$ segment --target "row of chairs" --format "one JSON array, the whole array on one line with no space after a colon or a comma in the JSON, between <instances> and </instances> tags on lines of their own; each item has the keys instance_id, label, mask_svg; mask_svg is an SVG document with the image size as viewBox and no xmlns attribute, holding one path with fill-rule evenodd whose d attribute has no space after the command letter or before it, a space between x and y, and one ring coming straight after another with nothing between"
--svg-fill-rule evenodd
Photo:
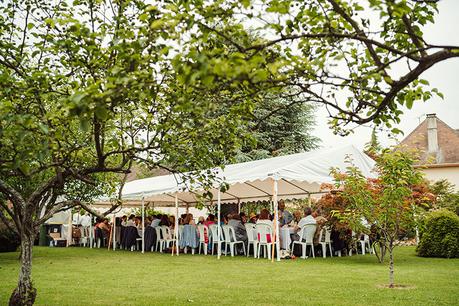
<instances>
[{"instance_id":1,"label":"row of chairs","mask_svg":"<svg viewBox=\"0 0 459 306\"><path fill-rule=\"evenodd\" d=\"M247 223L245 226L248 238L247 250L246 250L244 241L237 241L234 228L228 225L220 226L220 239L218 239L218 226L213 224L208 227L204 225L198 225L197 228L199 234L198 255L202 252L207 255L210 243L213 256L216 249L223 246L225 255L229 253L234 256L236 246L241 245L244 253L248 258L251 248L255 258L260 258L261 252L265 258L271 259L271 252L273 235L273 231L272 227L266 224L251 224ZM292 248L298 245L301 247L302 258L306 258L307 250L309 246L310 255L315 258L314 239L316 228L316 224L309 224L300 229L299 234L300 240L293 241ZM173 234L168 226L159 226L154 228L156 236L155 244L152 244L151 251L157 251L162 252L166 249L172 247L176 241L174 232ZM327 252L333 257L331 231L327 228L322 228L319 235L319 243L322 248L322 255L325 259ZM366 234L363 240L360 240L362 254L365 254L366 245L372 254L368 236ZM179 240L183 239L182 235L184 226L180 224L179 229ZM192 252L194 255L194 250L192 247Z\"/></svg>"},{"instance_id":2,"label":"row of chairs","mask_svg":"<svg viewBox=\"0 0 459 306\"><path fill-rule=\"evenodd\" d=\"M249 256L251 248L253 251L254 258L260 258L262 251L265 258L271 259L271 253L273 245L273 231L272 227L266 224L252 224L246 223L245 226L248 238L247 253L244 242L237 240L233 227L226 225L221 226L220 235L220 239L218 239L218 227L215 223L208 228L203 225L198 225L198 229L200 234L199 248L198 253L200 253L202 248L207 255L208 244L205 240L205 233L210 233L208 241L212 244L212 255L214 254L214 250L224 244L226 256L229 246L231 256L234 256L234 246L241 244L245 255ZM315 258L315 253L313 240L316 229L316 225L312 224L302 227L299 233L300 241L294 241L292 246L300 245L302 249L302 258L306 258L306 250L309 245L311 254ZM320 243L322 247L322 254L325 259L328 248L331 257L332 256L331 233L329 229L322 229L320 233Z\"/></svg>"}]
</instances>

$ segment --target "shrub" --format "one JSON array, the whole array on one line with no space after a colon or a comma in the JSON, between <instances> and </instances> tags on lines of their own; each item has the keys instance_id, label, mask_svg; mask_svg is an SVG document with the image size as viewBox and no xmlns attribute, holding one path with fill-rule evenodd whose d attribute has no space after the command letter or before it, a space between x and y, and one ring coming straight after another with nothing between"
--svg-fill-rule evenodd
<instances>
[{"instance_id":1,"label":"shrub","mask_svg":"<svg viewBox=\"0 0 459 306\"><path fill-rule=\"evenodd\" d=\"M18 236L12 231L2 222L0 220L0 252L15 252L20 244L20 240Z\"/></svg>"},{"instance_id":2,"label":"shrub","mask_svg":"<svg viewBox=\"0 0 459 306\"><path fill-rule=\"evenodd\" d=\"M418 256L427 257L434 257L457 258L459 257L459 216L448 210L444 209L432 212L426 217L422 231L419 244L417 248L417 252Z\"/></svg>"}]
</instances>

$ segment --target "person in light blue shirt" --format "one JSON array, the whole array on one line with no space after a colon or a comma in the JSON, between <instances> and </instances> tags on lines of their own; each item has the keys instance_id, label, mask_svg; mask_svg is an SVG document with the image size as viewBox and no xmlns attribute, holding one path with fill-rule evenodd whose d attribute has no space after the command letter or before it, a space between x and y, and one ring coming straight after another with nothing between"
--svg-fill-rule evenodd
<instances>
[{"instance_id":1,"label":"person in light blue shirt","mask_svg":"<svg viewBox=\"0 0 459 306\"><path fill-rule=\"evenodd\" d=\"M280 225L281 227L285 225L287 225L293 220L293 216L289 211L285 210L285 204L284 200L280 200L278 205L279 211L279 215L280 221L279 219Z\"/></svg>"}]
</instances>

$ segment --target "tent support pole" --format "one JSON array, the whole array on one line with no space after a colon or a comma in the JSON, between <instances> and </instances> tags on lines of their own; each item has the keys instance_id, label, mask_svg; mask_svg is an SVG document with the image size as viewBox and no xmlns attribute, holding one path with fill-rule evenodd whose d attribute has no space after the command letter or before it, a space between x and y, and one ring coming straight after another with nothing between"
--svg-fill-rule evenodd
<instances>
[{"instance_id":1,"label":"tent support pole","mask_svg":"<svg viewBox=\"0 0 459 306\"><path fill-rule=\"evenodd\" d=\"M220 226L221 218L221 194L220 190L218 190L217 199L217 222L218 227L217 228L217 237L218 235L217 242L217 249L218 247L217 254L217 258L220 259L221 255L221 243L220 239L221 235L221 224Z\"/></svg>"},{"instance_id":2,"label":"tent support pole","mask_svg":"<svg viewBox=\"0 0 459 306\"><path fill-rule=\"evenodd\" d=\"M145 245L145 212L144 199L144 195L142 195L142 202L141 200L142 208L142 253L144 253Z\"/></svg>"},{"instance_id":3,"label":"tent support pole","mask_svg":"<svg viewBox=\"0 0 459 306\"><path fill-rule=\"evenodd\" d=\"M113 217L113 230L112 228L113 234L112 234L113 236L113 251L117 250L116 249L116 216L114 212Z\"/></svg>"},{"instance_id":4,"label":"tent support pole","mask_svg":"<svg viewBox=\"0 0 459 306\"><path fill-rule=\"evenodd\" d=\"M179 232L178 213L178 197L176 192L175 197L175 226L174 224L175 245L176 255L179 256ZM174 255L174 250L172 250L171 254Z\"/></svg>"},{"instance_id":5,"label":"tent support pole","mask_svg":"<svg viewBox=\"0 0 459 306\"><path fill-rule=\"evenodd\" d=\"M275 215L274 218L274 232L275 244L277 261L280 261L280 245L279 236L280 232L279 227L279 213L278 206L277 202L278 202L277 198L278 192L278 183L277 179L273 178L273 206ZM272 253L272 262L274 262L274 248L273 246Z\"/></svg>"}]
</instances>

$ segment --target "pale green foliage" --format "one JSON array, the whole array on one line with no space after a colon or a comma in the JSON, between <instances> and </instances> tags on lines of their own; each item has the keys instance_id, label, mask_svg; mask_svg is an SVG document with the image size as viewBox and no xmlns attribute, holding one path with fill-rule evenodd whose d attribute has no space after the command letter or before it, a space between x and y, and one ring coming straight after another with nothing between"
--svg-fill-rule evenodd
<instances>
[{"instance_id":1,"label":"pale green foliage","mask_svg":"<svg viewBox=\"0 0 459 306\"><path fill-rule=\"evenodd\" d=\"M435 182L430 186L432 193L437 196L436 207L439 208L444 208L454 212L459 216L459 192L454 190L454 185L450 182L446 180L440 180Z\"/></svg>"},{"instance_id":2,"label":"pale green foliage","mask_svg":"<svg viewBox=\"0 0 459 306\"><path fill-rule=\"evenodd\" d=\"M342 174L339 169L333 169L332 173L335 178L337 188L341 189L341 194L347 205L347 210L337 216L342 220L348 222L353 230L358 233L365 233L370 234L370 229L363 224L362 220L366 221L380 237L378 241L382 247L380 261L383 261L385 249L389 250L390 260L390 285L393 286L393 251L400 233L415 228L419 222L423 209L415 200L413 196L415 186L424 183L423 175L414 166L414 161L410 153L399 150L383 149L376 157L376 179L369 179L363 176L359 169L351 164Z\"/></svg>"}]
</instances>

